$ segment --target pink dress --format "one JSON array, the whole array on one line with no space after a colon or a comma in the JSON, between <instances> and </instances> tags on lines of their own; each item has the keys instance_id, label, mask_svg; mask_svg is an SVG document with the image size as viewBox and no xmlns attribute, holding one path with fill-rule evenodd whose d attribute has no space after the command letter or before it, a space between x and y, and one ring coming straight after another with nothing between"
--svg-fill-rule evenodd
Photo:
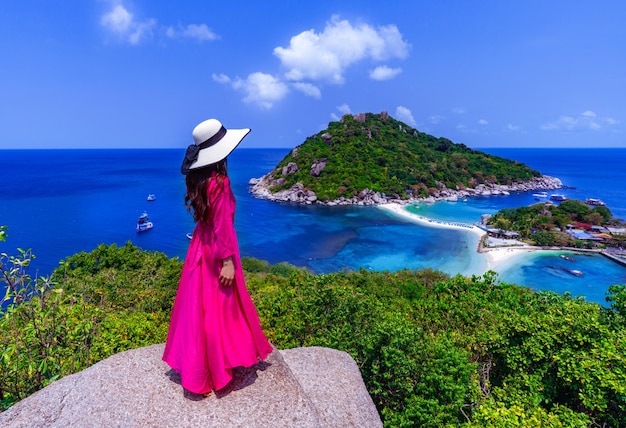
<instances>
[{"instance_id":1,"label":"pink dress","mask_svg":"<svg viewBox=\"0 0 626 428\"><path fill-rule=\"evenodd\" d=\"M199 395L224 388L232 378L232 369L239 366L250 367L272 352L272 347L262 331L258 315L246 287L234 225L235 200L228 177L224 177L223 190L217 183L215 178L210 180L207 190L212 214L212 221L197 224L186 256L173 309L163 360L180 374L184 388ZM221 286L218 279L223 259L233 255L235 277L232 286Z\"/></svg>"}]
</instances>

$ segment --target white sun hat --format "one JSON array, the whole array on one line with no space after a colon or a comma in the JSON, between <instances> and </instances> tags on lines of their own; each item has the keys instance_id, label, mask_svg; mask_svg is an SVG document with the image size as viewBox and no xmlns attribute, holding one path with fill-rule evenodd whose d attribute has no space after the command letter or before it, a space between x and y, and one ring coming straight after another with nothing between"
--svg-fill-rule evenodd
<instances>
[{"instance_id":1,"label":"white sun hat","mask_svg":"<svg viewBox=\"0 0 626 428\"><path fill-rule=\"evenodd\" d=\"M218 162L224 159L236 148L246 135L250 132L250 128L240 129L226 129L218 119L209 119L202 122L195 127L192 134L195 143L188 146L181 168L181 172L185 175L192 169L198 169Z\"/></svg>"}]
</instances>

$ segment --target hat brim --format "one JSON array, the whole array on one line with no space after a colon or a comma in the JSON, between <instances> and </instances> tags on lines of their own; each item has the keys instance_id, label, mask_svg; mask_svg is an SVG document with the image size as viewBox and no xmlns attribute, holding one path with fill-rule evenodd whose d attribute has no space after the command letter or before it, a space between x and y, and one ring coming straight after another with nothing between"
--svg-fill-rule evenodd
<instances>
[{"instance_id":1,"label":"hat brim","mask_svg":"<svg viewBox=\"0 0 626 428\"><path fill-rule=\"evenodd\" d=\"M247 128L245 129L229 129L221 140L212 146L199 151L197 160L188 169L198 169L218 162L224 159L240 144L243 139L251 130Z\"/></svg>"}]
</instances>

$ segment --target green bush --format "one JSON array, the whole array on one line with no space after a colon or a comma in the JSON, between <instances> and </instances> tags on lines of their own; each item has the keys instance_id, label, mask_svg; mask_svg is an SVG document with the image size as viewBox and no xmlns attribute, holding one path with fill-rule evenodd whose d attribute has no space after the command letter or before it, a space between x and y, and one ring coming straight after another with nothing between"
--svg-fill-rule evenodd
<instances>
[{"instance_id":1,"label":"green bush","mask_svg":"<svg viewBox=\"0 0 626 428\"><path fill-rule=\"evenodd\" d=\"M340 272L320 276L284 263L275 265L245 258L247 284L268 338L279 349L306 346L325 346L348 352L356 362L385 426L466 426L470 427L529 426L622 426L626 416L626 327L624 323L624 286L612 286L608 294L611 309L551 292L533 292L526 288L500 282L493 272L469 278L458 276L452 278L434 270L387 272ZM17 258L3 254L0 263L1 279L9 288L5 301L6 309L0 321L0 400L4 408L62 376L73 373L115 353L164 341L182 263L158 253L144 252L129 244L122 246L100 246L90 253L81 253L64 260L50 278L30 278L27 271L32 254L22 250Z\"/></svg>"},{"instance_id":2,"label":"green bush","mask_svg":"<svg viewBox=\"0 0 626 428\"><path fill-rule=\"evenodd\" d=\"M181 263L162 254L145 252L129 243L122 247L101 245L90 253L79 253L63 261L50 277L31 278L27 270L33 257L30 251L19 250L21 256L15 257L3 253L0 257L0 281L7 289L2 304L6 307L0 322L0 405L4 408L45 386L57 378L79 371L115 353L129 349L165 341L173 299L181 270Z\"/></svg>"}]
</instances>

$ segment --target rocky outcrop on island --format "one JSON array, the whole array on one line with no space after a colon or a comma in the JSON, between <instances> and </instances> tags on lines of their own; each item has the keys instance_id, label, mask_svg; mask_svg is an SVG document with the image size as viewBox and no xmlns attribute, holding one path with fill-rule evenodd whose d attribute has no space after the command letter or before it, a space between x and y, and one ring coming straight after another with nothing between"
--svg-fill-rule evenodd
<instances>
[{"instance_id":1,"label":"rocky outcrop on island","mask_svg":"<svg viewBox=\"0 0 626 428\"><path fill-rule=\"evenodd\" d=\"M406 204L420 202L432 202L444 200L454 201L469 197L499 195L507 195L513 192L525 192L541 190L553 190L563 187L561 180L550 176L535 177L531 181L509 185L488 184L480 184L474 188L450 189L442 185L439 191L428 197L414 197L402 198L397 194L386 195L368 189L364 189L356 195L351 198L342 197L336 200L328 201L319 200L315 192L304 187L303 183L297 183L291 188L274 192L270 190L277 182L268 174L258 179L254 178L249 181L250 190L252 194L260 198L280 202L287 202L301 204L321 204L330 206L345 205L379 205L389 203L395 203Z\"/></svg>"},{"instance_id":2,"label":"rocky outcrop on island","mask_svg":"<svg viewBox=\"0 0 626 428\"><path fill-rule=\"evenodd\" d=\"M233 380L225 389L206 397L184 391L180 384L180 377L161 360L163 344L119 353L79 373L64 377L14 405L0 415L0 426L8 428L13 427L252 427L382 427L382 423L372 400L368 394L355 361L347 353L328 348L314 347L275 351L266 360L250 368L235 368Z\"/></svg>"}]
</instances>

